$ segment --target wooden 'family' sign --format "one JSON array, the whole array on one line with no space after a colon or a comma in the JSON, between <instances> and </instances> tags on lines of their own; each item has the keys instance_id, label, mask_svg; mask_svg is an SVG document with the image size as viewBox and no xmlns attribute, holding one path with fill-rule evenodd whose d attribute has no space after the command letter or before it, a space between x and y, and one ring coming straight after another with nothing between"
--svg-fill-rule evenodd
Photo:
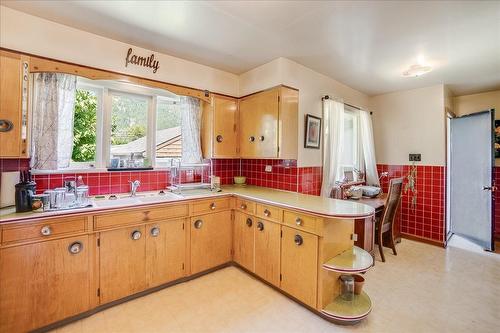
<instances>
[{"instance_id":1,"label":"wooden 'family' sign","mask_svg":"<svg viewBox=\"0 0 500 333\"><path fill-rule=\"evenodd\" d=\"M127 68L129 63L132 64L145 67L151 68L153 69L153 73L156 73L159 68L160 68L158 60L154 60L154 54L152 54L148 57L138 56L131 53L133 52L132 48L129 48L127 53L126 60L126 66Z\"/></svg>"}]
</instances>

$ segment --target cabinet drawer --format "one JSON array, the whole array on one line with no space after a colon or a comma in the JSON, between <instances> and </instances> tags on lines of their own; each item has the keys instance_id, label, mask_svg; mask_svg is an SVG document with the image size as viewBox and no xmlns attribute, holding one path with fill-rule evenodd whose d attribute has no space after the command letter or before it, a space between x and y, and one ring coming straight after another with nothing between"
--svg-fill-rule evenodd
<instances>
[{"instance_id":1,"label":"cabinet drawer","mask_svg":"<svg viewBox=\"0 0 500 333\"><path fill-rule=\"evenodd\" d=\"M256 206L255 202L249 201L245 199L241 198L236 198L236 209L245 212L249 214L254 214L255 212L255 206Z\"/></svg>"},{"instance_id":2,"label":"cabinet drawer","mask_svg":"<svg viewBox=\"0 0 500 333\"><path fill-rule=\"evenodd\" d=\"M230 198L225 198L221 199L217 199L209 200L197 201L192 204L192 213L195 214L205 213L226 210L231 208L231 204Z\"/></svg>"},{"instance_id":3,"label":"cabinet drawer","mask_svg":"<svg viewBox=\"0 0 500 333\"><path fill-rule=\"evenodd\" d=\"M2 235L2 243L6 243L31 240L49 238L62 235L66 235L80 233L86 231L86 223L87 217L83 216L84 217L79 217L48 220L40 222L31 223L27 225L8 226L3 228Z\"/></svg>"},{"instance_id":4,"label":"cabinet drawer","mask_svg":"<svg viewBox=\"0 0 500 333\"><path fill-rule=\"evenodd\" d=\"M283 220L284 218L284 223L290 226L302 230L317 233L320 221L316 217L308 215L298 213L290 211L284 211Z\"/></svg>"},{"instance_id":5,"label":"cabinet drawer","mask_svg":"<svg viewBox=\"0 0 500 333\"><path fill-rule=\"evenodd\" d=\"M269 220L275 221L277 222L281 222L282 218L282 214L283 210L279 208L272 206L260 204L256 204L256 210L255 214L259 217Z\"/></svg>"},{"instance_id":6,"label":"cabinet drawer","mask_svg":"<svg viewBox=\"0 0 500 333\"><path fill-rule=\"evenodd\" d=\"M189 212L188 205L176 205L146 209L135 210L131 210L100 215L94 217L94 227L96 230L100 230L113 227L152 221L158 220L188 216Z\"/></svg>"}]
</instances>

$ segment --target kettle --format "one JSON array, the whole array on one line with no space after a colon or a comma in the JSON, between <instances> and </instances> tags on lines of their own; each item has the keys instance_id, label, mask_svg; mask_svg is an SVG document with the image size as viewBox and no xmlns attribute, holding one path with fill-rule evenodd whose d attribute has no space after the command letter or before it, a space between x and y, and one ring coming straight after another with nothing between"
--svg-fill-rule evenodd
<instances>
[{"instance_id":1,"label":"kettle","mask_svg":"<svg viewBox=\"0 0 500 333\"><path fill-rule=\"evenodd\" d=\"M32 210L32 199L36 192L36 184L31 178L31 174L25 171L21 171L21 182L15 185L15 200L16 212L27 212Z\"/></svg>"}]
</instances>

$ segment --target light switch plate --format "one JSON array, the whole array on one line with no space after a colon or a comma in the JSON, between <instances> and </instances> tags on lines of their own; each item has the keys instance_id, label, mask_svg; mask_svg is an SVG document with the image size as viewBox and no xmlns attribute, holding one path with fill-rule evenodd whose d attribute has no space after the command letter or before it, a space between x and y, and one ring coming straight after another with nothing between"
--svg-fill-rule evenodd
<instances>
[{"instance_id":1,"label":"light switch plate","mask_svg":"<svg viewBox=\"0 0 500 333\"><path fill-rule=\"evenodd\" d=\"M272 166L270 165L266 165L265 168L265 172L272 172Z\"/></svg>"}]
</instances>

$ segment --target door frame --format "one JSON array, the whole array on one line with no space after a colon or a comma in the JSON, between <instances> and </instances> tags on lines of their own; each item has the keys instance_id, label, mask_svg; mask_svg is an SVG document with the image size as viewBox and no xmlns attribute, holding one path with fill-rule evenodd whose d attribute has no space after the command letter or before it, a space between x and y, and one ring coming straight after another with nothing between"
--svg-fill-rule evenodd
<instances>
[{"instance_id":1,"label":"door frame","mask_svg":"<svg viewBox=\"0 0 500 333\"><path fill-rule=\"evenodd\" d=\"M478 112L467 114L459 117L452 111L449 108L445 107L445 125L446 129L445 134L445 139L446 143L445 148L445 166L446 170L445 185L445 210L444 243L445 249L449 240L453 235L451 230L452 222L451 222L448 209L450 204L451 198L449 195L449 191L451 184L450 174L451 162L451 155L449 155L451 142L450 137L451 130L450 125L450 120L453 118L458 118L467 117L484 113L490 113L491 117L491 143L492 147L491 151L492 155L492 161L491 184L493 189L491 195L491 230L490 232L491 236L492 252L495 252L495 233L494 235L495 227L495 196L496 186L494 174L495 172L495 150L494 146L495 142L495 108ZM448 224L450 229L448 231Z\"/></svg>"}]
</instances>

